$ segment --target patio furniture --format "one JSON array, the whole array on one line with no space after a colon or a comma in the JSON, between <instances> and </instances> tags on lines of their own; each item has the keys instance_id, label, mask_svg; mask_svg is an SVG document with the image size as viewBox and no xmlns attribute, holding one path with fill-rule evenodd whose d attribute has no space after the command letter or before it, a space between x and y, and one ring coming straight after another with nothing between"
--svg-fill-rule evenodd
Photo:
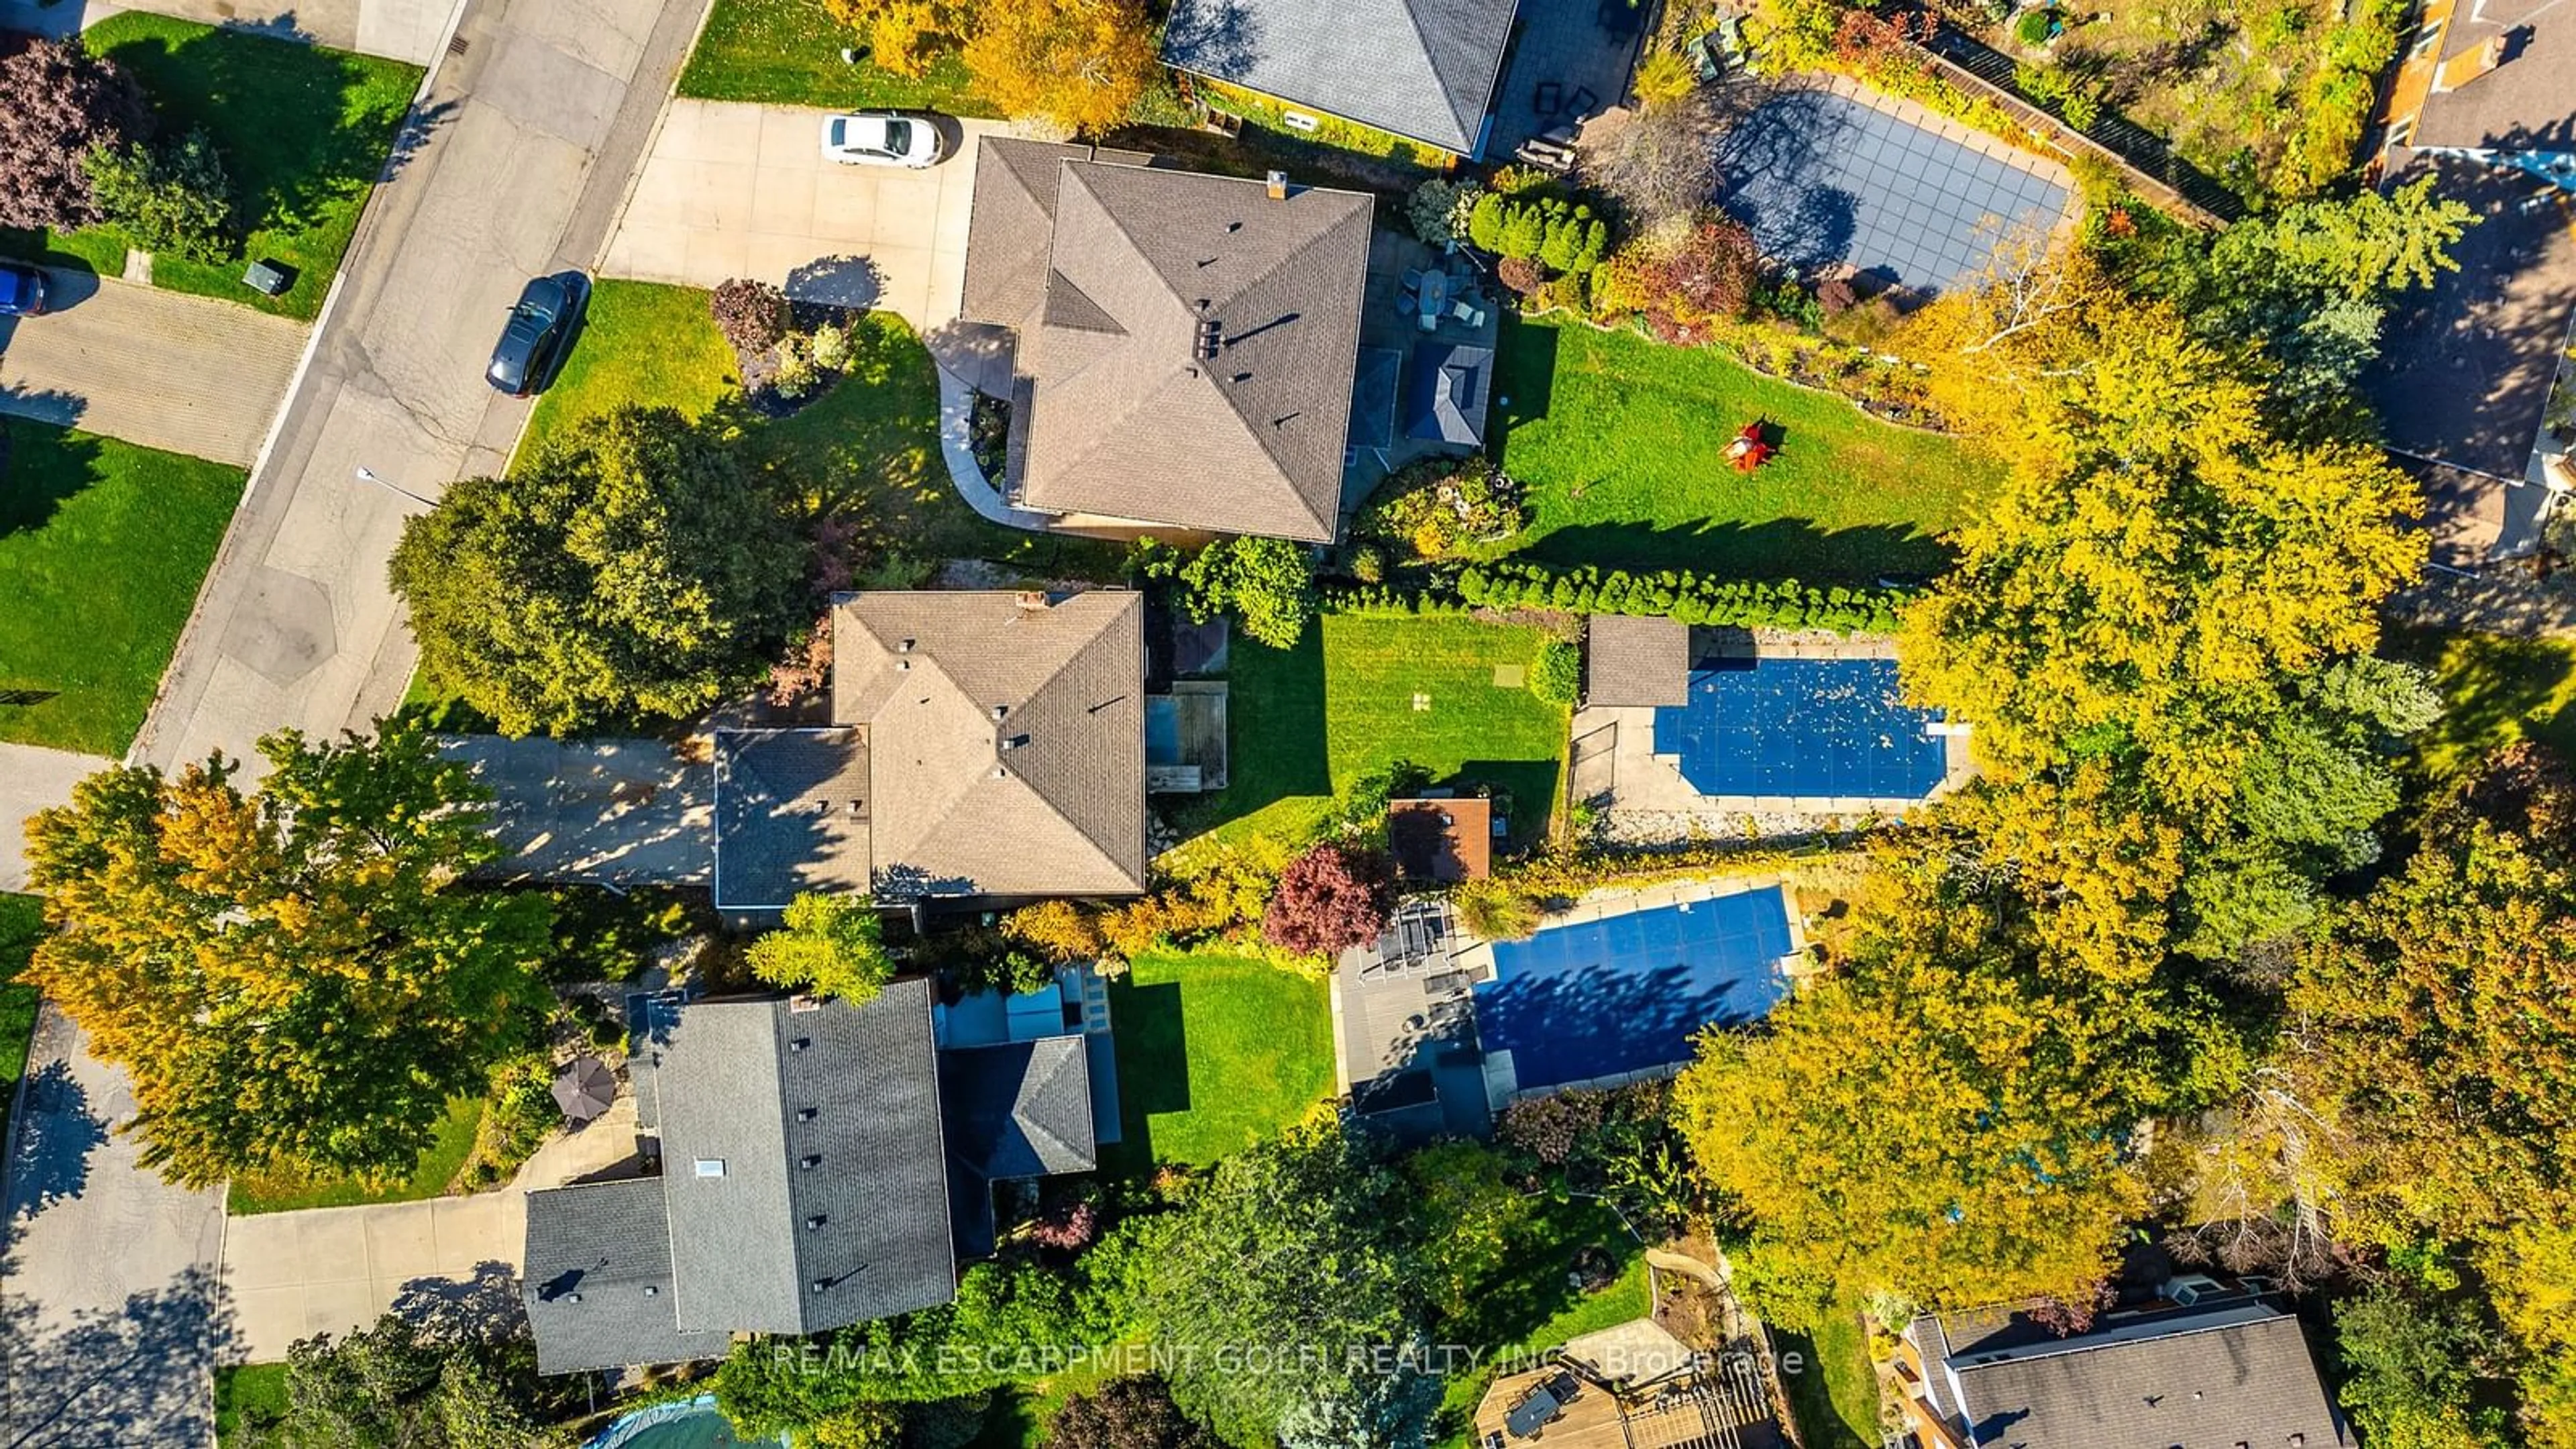
<instances>
[{"instance_id":1,"label":"patio furniture","mask_svg":"<svg viewBox=\"0 0 2576 1449\"><path fill-rule=\"evenodd\" d=\"M1417 291L1425 275L1425 269L1415 267L1405 269L1402 275L1402 285L1406 294L1411 295Z\"/></svg>"},{"instance_id":2,"label":"patio furniture","mask_svg":"<svg viewBox=\"0 0 2576 1449\"><path fill-rule=\"evenodd\" d=\"M1642 25L1642 6L1635 0L1602 0L1596 12L1596 23L1613 37L1622 39L1634 35Z\"/></svg>"},{"instance_id":3,"label":"patio furniture","mask_svg":"<svg viewBox=\"0 0 2576 1449\"><path fill-rule=\"evenodd\" d=\"M1560 82L1550 80L1537 83L1533 103L1536 113L1543 117L1556 115L1561 110L1563 89Z\"/></svg>"},{"instance_id":4,"label":"patio furniture","mask_svg":"<svg viewBox=\"0 0 2576 1449\"><path fill-rule=\"evenodd\" d=\"M1556 1391L1562 1382L1561 1378L1535 1389L1506 1415L1506 1427L1510 1434L1519 1438L1535 1438L1544 1426L1562 1415L1565 1404Z\"/></svg>"},{"instance_id":5,"label":"patio furniture","mask_svg":"<svg viewBox=\"0 0 2576 1449\"><path fill-rule=\"evenodd\" d=\"M1568 99L1566 107L1567 114L1578 120L1588 118L1597 113L1599 98L1587 88L1578 88Z\"/></svg>"},{"instance_id":6,"label":"patio furniture","mask_svg":"<svg viewBox=\"0 0 2576 1449\"><path fill-rule=\"evenodd\" d=\"M1572 170L1575 163L1575 155L1567 146L1542 138L1533 138L1522 143L1515 151L1515 159L1561 176Z\"/></svg>"},{"instance_id":7,"label":"patio furniture","mask_svg":"<svg viewBox=\"0 0 2576 1449\"><path fill-rule=\"evenodd\" d=\"M552 1093L568 1122L576 1125L586 1123L604 1114L614 1102L617 1084L614 1072L597 1058L584 1056L569 1064L553 1083Z\"/></svg>"},{"instance_id":8,"label":"patio furniture","mask_svg":"<svg viewBox=\"0 0 2576 1449\"><path fill-rule=\"evenodd\" d=\"M1418 305L1424 329L1428 330L1434 326L1450 298L1450 278L1445 271L1433 270L1422 275L1419 292Z\"/></svg>"}]
</instances>

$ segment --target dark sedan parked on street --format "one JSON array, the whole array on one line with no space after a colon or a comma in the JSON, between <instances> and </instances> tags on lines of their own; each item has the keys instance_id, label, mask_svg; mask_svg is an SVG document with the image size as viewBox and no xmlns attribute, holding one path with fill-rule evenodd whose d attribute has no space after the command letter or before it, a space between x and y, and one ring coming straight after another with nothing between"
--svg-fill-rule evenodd
<instances>
[{"instance_id":1,"label":"dark sedan parked on street","mask_svg":"<svg viewBox=\"0 0 2576 1449\"><path fill-rule=\"evenodd\" d=\"M487 371L487 380L498 390L515 397L526 397L545 385L568 337L578 298L576 287L562 275L530 279L512 309Z\"/></svg>"},{"instance_id":2,"label":"dark sedan parked on street","mask_svg":"<svg viewBox=\"0 0 2576 1449\"><path fill-rule=\"evenodd\" d=\"M16 263L0 262L0 316L30 316L42 314L47 310L48 287L46 275L38 268Z\"/></svg>"}]
</instances>

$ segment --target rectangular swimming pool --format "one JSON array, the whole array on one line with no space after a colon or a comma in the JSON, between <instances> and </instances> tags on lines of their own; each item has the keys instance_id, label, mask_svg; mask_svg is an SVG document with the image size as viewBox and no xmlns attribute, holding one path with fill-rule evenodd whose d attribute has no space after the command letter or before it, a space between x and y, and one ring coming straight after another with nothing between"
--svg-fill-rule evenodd
<instances>
[{"instance_id":1,"label":"rectangular swimming pool","mask_svg":"<svg viewBox=\"0 0 2576 1449\"><path fill-rule=\"evenodd\" d=\"M1904 704L1895 661L1881 658L1808 659L1769 657L1715 662L1690 672L1687 705L1657 707L1653 724L1654 751L1678 757L1680 773L1705 796L1920 800L1941 784L1947 773L1947 742L1927 729L1942 716Z\"/></svg>"},{"instance_id":2,"label":"rectangular swimming pool","mask_svg":"<svg viewBox=\"0 0 2576 1449\"><path fill-rule=\"evenodd\" d=\"M1492 943L1495 978L1474 988L1476 1029L1484 1053L1510 1052L1519 1090L1527 1091L1679 1065L1691 1060L1693 1039L1707 1025L1743 1023L1765 1015L1789 990L1779 963L1796 949L1784 891L1776 885L1691 902L1658 906L1540 929L1526 940Z\"/></svg>"}]
</instances>

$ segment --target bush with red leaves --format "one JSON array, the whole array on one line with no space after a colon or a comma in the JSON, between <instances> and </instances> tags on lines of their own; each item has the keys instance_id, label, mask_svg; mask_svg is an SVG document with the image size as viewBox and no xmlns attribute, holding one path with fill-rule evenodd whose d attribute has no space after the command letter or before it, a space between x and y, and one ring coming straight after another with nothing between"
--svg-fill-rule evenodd
<instances>
[{"instance_id":1,"label":"bush with red leaves","mask_svg":"<svg viewBox=\"0 0 2576 1449\"><path fill-rule=\"evenodd\" d=\"M753 357L765 354L786 336L790 323L789 301L777 286L756 280L736 278L721 283L711 295L711 310L720 332L740 356Z\"/></svg>"},{"instance_id":2,"label":"bush with red leaves","mask_svg":"<svg viewBox=\"0 0 2576 1449\"><path fill-rule=\"evenodd\" d=\"M90 55L78 41L38 40L0 61L0 226L28 228L78 228L102 220L81 157L101 146L117 149L149 136L150 115L140 88L128 73L107 60Z\"/></svg>"},{"instance_id":3,"label":"bush with red leaves","mask_svg":"<svg viewBox=\"0 0 2576 1449\"><path fill-rule=\"evenodd\" d=\"M1285 868L1263 921L1264 937L1277 947L1303 954L1334 954L1346 948L1374 941L1384 931L1394 898L1395 874L1392 861L1381 851L1351 849L1331 843L1318 846Z\"/></svg>"},{"instance_id":4,"label":"bush with red leaves","mask_svg":"<svg viewBox=\"0 0 2576 1449\"><path fill-rule=\"evenodd\" d=\"M1030 1238L1042 1247L1065 1252L1075 1252L1087 1247L1096 1236L1099 1218L1098 1209L1089 1200L1079 1200L1050 1211L1033 1222L1029 1230Z\"/></svg>"},{"instance_id":5,"label":"bush with red leaves","mask_svg":"<svg viewBox=\"0 0 2576 1449\"><path fill-rule=\"evenodd\" d=\"M1190 1420L1172 1399L1166 1383L1157 1375L1141 1375L1115 1378L1092 1392L1071 1397L1049 1423L1043 1443L1047 1449L1217 1449L1218 1442L1206 1429Z\"/></svg>"},{"instance_id":6,"label":"bush with red leaves","mask_svg":"<svg viewBox=\"0 0 2576 1449\"><path fill-rule=\"evenodd\" d=\"M1535 295L1543 289L1547 280L1545 269L1536 260L1506 256L1497 262L1495 272L1498 282L1517 295L1526 297Z\"/></svg>"}]
</instances>

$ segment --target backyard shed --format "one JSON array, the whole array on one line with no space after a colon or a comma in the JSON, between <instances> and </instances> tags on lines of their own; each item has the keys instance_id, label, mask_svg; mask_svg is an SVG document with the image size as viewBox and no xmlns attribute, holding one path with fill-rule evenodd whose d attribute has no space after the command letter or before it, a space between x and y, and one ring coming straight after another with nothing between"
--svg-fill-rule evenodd
<instances>
[{"instance_id":1,"label":"backyard shed","mask_svg":"<svg viewBox=\"0 0 2576 1449\"><path fill-rule=\"evenodd\" d=\"M1689 699L1690 647L1688 626L1672 619L1601 614L1590 617L1586 661L1586 701L1594 707L1682 706Z\"/></svg>"}]
</instances>

